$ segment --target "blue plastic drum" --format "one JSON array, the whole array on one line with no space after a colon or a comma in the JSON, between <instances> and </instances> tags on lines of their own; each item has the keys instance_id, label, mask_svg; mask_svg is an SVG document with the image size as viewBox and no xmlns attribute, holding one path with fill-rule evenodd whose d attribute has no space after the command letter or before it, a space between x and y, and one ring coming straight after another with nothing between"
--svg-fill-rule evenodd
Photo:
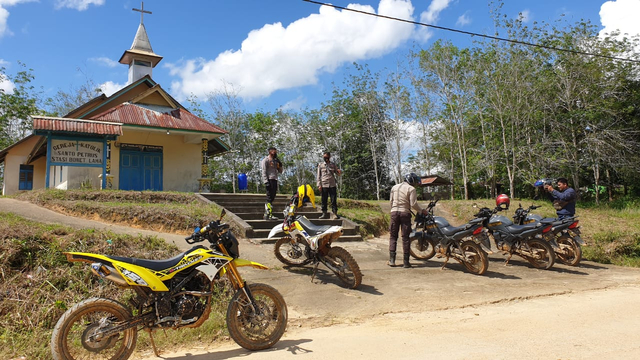
<instances>
[{"instance_id":1,"label":"blue plastic drum","mask_svg":"<svg viewBox=\"0 0 640 360\"><path fill-rule=\"evenodd\" d=\"M240 191L244 191L248 190L248 183L247 176L245 173L241 173L239 174L238 175L238 187Z\"/></svg>"}]
</instances>

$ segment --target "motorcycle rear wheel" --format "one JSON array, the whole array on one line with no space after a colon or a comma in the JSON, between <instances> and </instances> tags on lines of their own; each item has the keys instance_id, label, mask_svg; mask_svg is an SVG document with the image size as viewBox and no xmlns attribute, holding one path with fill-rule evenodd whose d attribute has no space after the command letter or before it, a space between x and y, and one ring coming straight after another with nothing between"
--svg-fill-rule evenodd
<instances>
[{"instance_id":1,"label":"motorcycle rear wheel","mask_svg":"<svg viewBox=\"0 0 640 360\"><path fill-rule=\"evenodd\" d=\"M332 265L340 270L335 273L348 288L355 289L361 284L362 276L358 264L348 251L340 247L331 247L326 256L331 259Z\"/></svg>"},{"instance_id":2,"label":"motorcycle rear wheel","mask_svg":"<svg viewBox=\"0 0 640 360\"><path fill-rule=\"evenodd\" d=\"M430 239L425 239L415 238L411 239L410 246L410 253L412 257L418 260L427 260L431 258L435 255L435 249L433 241Z\"/></svg>"},{"instance_id":3,"label":"motorcycle rear wheel","mask_svg":"<svg viewBox=\"0 0 640 360\"><path fill-rule=\"evenodd\" d=\"M305 251L306 250L305 245L299 242L292 243L292 238L288 236L279 239L276 243L274 247L274 253L277 259L283 263L290 266L302 266L312 261L306 256Z\"/></svg>"},{"instance_id":4,"label":"motorcycle rear wheel","mask_svg":"<svg viewBox=\"0 0 640 360\"><path fill-rule=\"evenodd\" d=\"M468 240L463 242L461 246L465 260L462 262L466 269L473 274L480 275L484 274L488 268L488 260L487 255L482 249L479 245L472 241Z\"/></svg>"},{"instance_id":5,"label":"motorcycle rear wheel","mask_svg":"<svg viewBox=\"0 0 640 360\"><path fill-rule=\"evenodd\" d=\"M582 256L582 250L580 244L570 237L566 235L561 235L557 240L559 247L565 251L556 254L557 258L564 264L571 266L576 266L580 263Z\"/></svg>"},{"instance_id":6,"label":"motorcycle rear wheel","mask_svg":"<svg viewBox=\"0 0 640 360\"><path fill-rule=\"evenodd\" d=\"M51 347L52 355L55 360L68 360L92 358L98 357L113 360L125 360L129 358L135 349L137 338L137 328L130 328L105 339L96 340L93 335L99 332L100 328L108 328L115 323L121 323L131 319L131 313L125 306L114 300L105 298L89 298L75 305L65 312L55 325L51 340Z\"/></svg>"},{"instance_id":7,"label":"motorcycle rear wheel","mask_svg":"<svg viewBox=\"0 0 640 360\"><path fill-rule=\"evenodd\" d=\"M555 253L550 245L545 241L538 239L529 239L526 243L532 253L536 253L536 257L527 256L523 256L530 264L539 269L550 269L554 265L555 261Z\"/></svg>"},{"instance_id":8,"label":"motorcycle rear wheel","mask_svg":"<svg viewBox=\"0 0 640 360\"><path fill-rule=\"evenodd\" d=\"M240 346L251 351L267 349L277 343L284 333L286 328L288 315L286 304L281 294L274 288L265 284L254 283L247 285L260 311L260 315L255 313L243 290L238 290L231 300L227 309L226 320L230 336Z\"/></svg>"}]
</instances>

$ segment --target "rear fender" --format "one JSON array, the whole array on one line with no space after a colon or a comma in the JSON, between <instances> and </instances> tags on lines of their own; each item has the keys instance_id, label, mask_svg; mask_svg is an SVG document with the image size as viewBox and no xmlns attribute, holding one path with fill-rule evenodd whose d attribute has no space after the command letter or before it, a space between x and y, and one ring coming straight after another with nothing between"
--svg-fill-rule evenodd
<instances>
[{"instance_id":1,"label":"rear fender","mask_svg":"<svg viewBox=\"0 0 640 360\"><path fill-rule=\"evenodd\" d=\"M575 235L571 237L573 238L572 239L578 243L579 244L583 246L586 246L586 242L582 240L580 236L576 235Z\"/></svg>"},{"instance_id":2,"label":"rear fender","mask_svg":"<svg viewBox=\"0 0 640 360\"><path fill-rule=\"evenodd\" d=\"M139 266L115 260L103 255L87 253L65 252L67 259L71 262L103 263L110 264L130 286L147 286L153 291L168 291L168 289L165 285L152 270Z\"/></svg>"}]
</instances>

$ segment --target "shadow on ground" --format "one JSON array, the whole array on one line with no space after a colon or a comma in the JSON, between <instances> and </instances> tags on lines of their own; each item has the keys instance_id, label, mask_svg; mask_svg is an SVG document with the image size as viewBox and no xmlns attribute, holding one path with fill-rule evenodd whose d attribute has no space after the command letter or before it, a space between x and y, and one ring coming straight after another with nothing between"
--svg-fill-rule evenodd
<instances>
[{"instance_id":1,"label":"shadow on ground","mask_svg":"<svg viewBox=\"0 0 640 360\"><path fill-rule=\"evenodd\" d=\"M160 358L171 360L219 360L243 357L251 355L254 352L241 348L228 350L216 351L204 354L199 354L195 355L190 353L186 353L182 355L166 357L161 354ZM260 351L263 352L287 352L296 355L310 353L313 352L299 345L313 341L310 339L301 339L295 340L289 339L287 340L281 340L271 348Z\"/></svg>"}]
</instances>

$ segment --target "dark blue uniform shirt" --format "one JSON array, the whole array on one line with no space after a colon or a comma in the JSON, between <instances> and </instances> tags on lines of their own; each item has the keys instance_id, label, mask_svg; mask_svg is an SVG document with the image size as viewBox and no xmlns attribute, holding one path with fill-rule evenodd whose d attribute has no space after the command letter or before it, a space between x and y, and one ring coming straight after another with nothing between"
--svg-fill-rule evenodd
<instances>
[{"instance_id":1,"label":"dark blue uniform shirt","mask_svg":"<svg viewBox=\"0 0 640 360\"><path fill-rule=\"evenodd\" d=\"M563 191L554 190L549 193L549 197L552 201L557 200L568 202L561 210L557 210L557 214L559 218L571 216L575 216L576 191L572 188L568 187Z\"/></svg>"}]
</instances>

